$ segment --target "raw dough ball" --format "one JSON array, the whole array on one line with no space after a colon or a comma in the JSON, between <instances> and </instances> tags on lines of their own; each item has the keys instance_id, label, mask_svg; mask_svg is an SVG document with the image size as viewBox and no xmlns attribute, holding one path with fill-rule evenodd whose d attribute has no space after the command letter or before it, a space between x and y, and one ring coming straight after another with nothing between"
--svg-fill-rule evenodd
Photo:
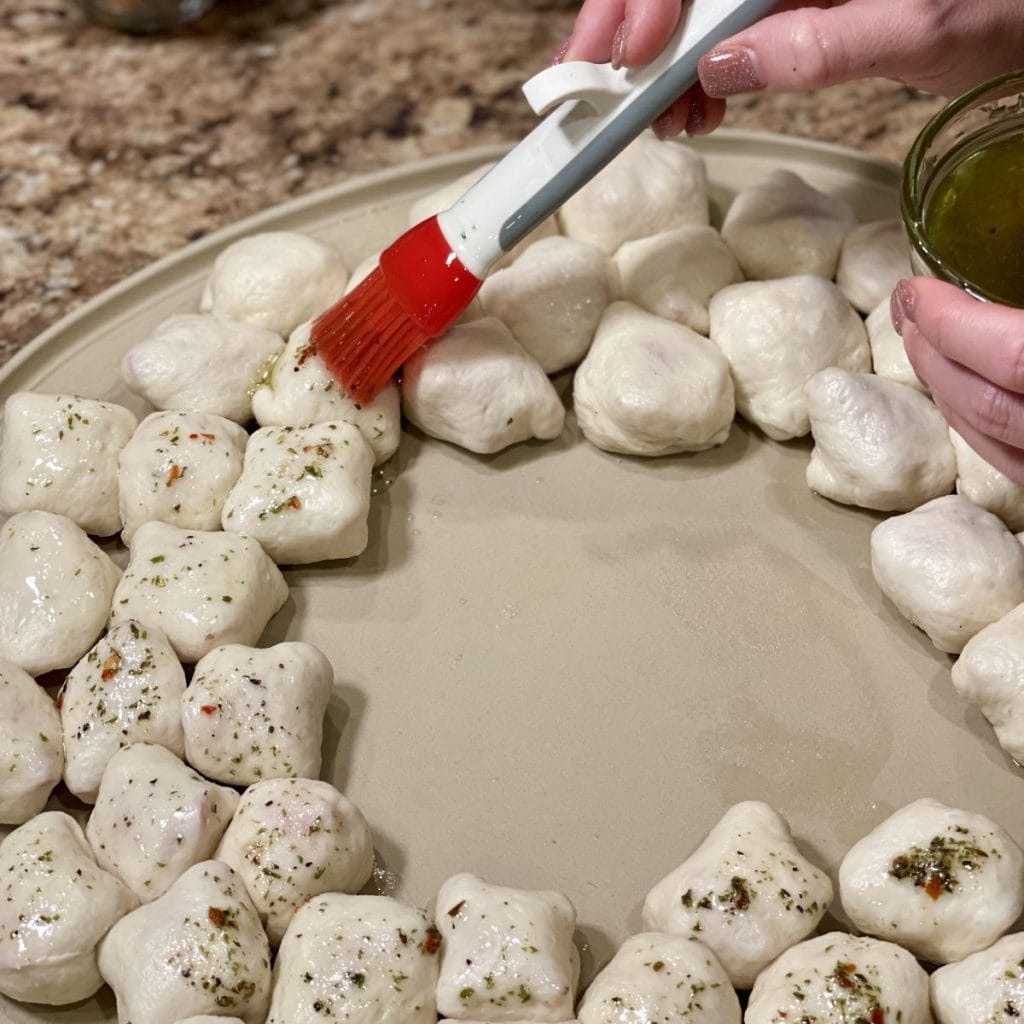
<instances>
[{"instance_id":1,"label":"raw dough ball","mask_svg":"<svg viewBox=\"0 0 1024 1024\"><path fill-rule=\"evenodd\" d=\"M212 855L238 804L238 794L230 788L218 786L199 776L165 747L138 742L113 754L104 772L94 809L87 823L87 836L100 866L118 876L145 904L163 895L186 870Z\"/></svg>"},{"instance_id":2,"label":"raw dough ball","mask_svg":"<svg viewBox=\"0 0 1024 1024\"><path fill-rule=\"evenodd\" d=\"M733 385L727 360L713 343L688 328L652 315L628 303L616 303L605 312L588 356L578 370L574 382L574 409L583 434L596 446L610 452L649 456L704 450L728 439L735 410Z\"/></svg>"},{"instance_id":3,"label":"raw dough ball","mask_svg":"<svg viewBox=\"0 0 1024 1024\"><path fill-rule=\"evenodd\" d=\"M627 1022L646 1022L662 1024L741 1024L741 1011L739 1001L726 972L710 950L694 938L649 932L629 938L596 977L583 997L579 1009L580 1024L623 1024Z\"/></svg>"},{"instance_id":4,"label":"raw dough ball","mask_svg":"<svg viewBox=\"0 0 1024 1024\"><path fill-rule=\"evenodd\" d=\"M346 295L351 293L360 284L379 266L381 252L378 251L372 254L357 265L350 275L346 289Z\"/></svg>"},{"instance_id":5,"label":"raw dough ball","mask_svg":"<svg viewBox=\"0 0 1024 1024\"><path fill-rule=\"evenodd\" d=\"M626 242L689 224L708 224L710 220L706 170L701 157L687 146L658 140L649 133L638 138L563 205L558 215L563 234L594 245L610 255Z\"/></svg>"},{"instance_id":6,"label":"raw dough ball","mask_svg":"<svg viewBox=\"0 0 1024 1024\"><path fill-rule=\"evenodd\" d=\"M762 182L739 193L728 210L722 229L722 236L735 254L746 277L755 280L766 280L797 275L811 275L831 280L835 275L843 240L856 223L852 209L844 200L824 194L811 186L796 174L787 170L775 170Z\"/></svg>"},{"instance_id":7,"label":"raw dough ball","mask_svg":"<svg viewBox=\"0 0 1024 1024\"><path fill-rule=\"evenodd\" d=\"M758 977L750 996L744 1020L746 1024L779 1024L786 1021L819 1021L825 1024L881 1021L885 1024L932 1024L929 1008L929 983L927 974L908 952L892 943L834 932L808 940L786 951Z\"/></svg>"},{"instance_id":8,"label":"raw dough ball","mask_svg":"<svg viewBox=\"0 0 1024 1024\"><path fill-rule=\"evenodd\" d=\"M356 425L339 421L305 428L273 427L259 429L248 442L243 472L223 505L223 529L255 538L278 564L299 564L358 556L368 543L368 526L374 454Z\"/></svg>"},{"instance_id":9,"label":"raw dough ball","mask_svg":"<svg viewBox=\"0 0 1024 1024\"><path fill-rule=\"evenodd\" d=\"M252 418L251 393L285 347L279 334L248 324L235 323L209 315L187 314L173 316L161 323L148 338L132 347L122 359L121 375L128 387L158 409L210 413L244 424Z\"/></svg>"},{"instance_id":10,"label":"raw dough ball","mask_svg":"<svg viewBox=\"0 0 1024 1024\"><path fill-rule=\"evenodd\" d=\"M401 418L399 393L396 385L388 384L369 405L361 406L345 393L316 353L316 347L310 340L311 322L302 325L291 334L285 350L275 364L265 383L253 394L252 409L260 426L288 426L299 427L342 420L357 426L372 449L378 465L394 455L400 442Z\"/></svg>"},{"instance_id":11,"label":"raw dough ball","mask_svg":"<svg viewBox=\"0 0 1024 1024\"><path fill-rule=\"evenodd\" d=\"M188 762L208 777L233 785L246 785L265 779L285 777L314 777L319 776L324 716L333 690L334 674L330 662L320 650L305 642L285 642L263 650L234 644L211 651L198 663L181 705Z\"/></svg>"},{"instance_id":12,"label":"raw dough ball","mask_svg":"<svg viewBox=\"0 0 1024 1024\"><path fill-rule=\"evenodd\" d=\"M118 504L117 464L119 451L125 446L138 424L134 415L125 407L73 396L22 392L12 395L4 405L2 444L0 448L0 511L9 515L32 510L43 510L68 517L90 534L107 538L122 528Z\"/></svg>"},{"instance_id":13,"label":"raw dough ball","mask_svg":"<svg viewBox=\"0 0 1024 1024\"><path fill-rule=\"evenodd\" d=\"M76 524L64 517L41 510L16 514L0 527L0 565L4 568L0 583L0 655L35 676L75 664L102 633L111 599L122 573L114 563Z\"/></svg>"},{"instance_id":14,"label":"raw dough ball","mask_svg":"<svg viewBox=\"0 0 1024 1024\"><path fill-rule=\"evenodd\" d=\"M42 811L52 791L59 781L64 764L64 751L59 739L60 720L56 706L43 689L25 672L16 665L0 658L0 786L0 825L22 824Z\"/></svg>"},{"instance_id":15,"label":"raw dough ball","mask_svg":"<svg viewBox=\"0 0 1024 1024\"><path fill-rule=\"evenodd\" d=\"M573 940L577 913L568 898L559 893L529 891L491 885L471 874L457 874L443 884L436 899L435 924L443 939L437 994L438 1013L447 1017L506 1022L520 1020L528 1003L530 1019L537 1022L557 1022L572 1019L579 964Z\"/></svg>"},{"instance_id":16,"label":"raw dough ball","mask_svg":"<svg viewBox=\"0 0 1024 1024\"><path fill-rule=\"evenodd\" d=\"M192 664L216 647L228 643L253 644L288 597L288 587L281 573L254 538L220 532L185 531L163 523L149 522L140 527L131 541L131 560L114 595L111 616L112 625L131 618L163 630L181 661Z\"/></svg>"},{"instance_id":17,"label":"raw dough ball","mask_svg":"<svg viewBox=\"0 0 1024 1024\"><path fill-rule=\"evenodd\" d=\"M495 273L485 281L479 295L484 314L502 320L525 350L536 359L546 373L553 374L577 364L587 352L602 313L613 299L613 267L606 255L595 247L563 237L552 237L535 243L510 267Z\"/></svg>"},{"instance_id":18,"label":"raw dough ball","mask_svg":"<svg viewBox=\"0 0 1024 1024\"><path fill-rule=\"evenodd\" d=\"M743 281L743 276L735 257L716 230L710 226L690 225L626 243L619 248L614 257L619 275L621 297L656 315L679 323L705 335L709 332L708 306L713 295L728 285Z\"/></svg>"},{"instance_id":19,"label":"raw dough ball","mask_svg":"<svg viewBox=\"0 0 1024 1024\"><path fill-rule=\"evenodd\" d=\"M435 1024L437 1017L435 998L440 937L422 911L386 897L334 894L315 897L297 911L282 943L276 964L273 1000L267 1024L323 1024L324 1016L383 1024Z\"/></svg>"},{"instance_id":20,"label":"raw dough ball","mask_svg":"<svg viewBox=\"0 0 1024 1024\"><path fill-rule=\"evenodd\" d=\"M112 925L137 905L135 897L117 878L98 867L78 823L63 812L46 812L14 831L0 844L0 992L12 999L49 1005L68 1005L93 996L103 984L97 965L96 945Z\"/></svg>"},{"instance_id":21,"label":"raw dough ball","mask_svg":"<svg viewBox=\"0 0 1024 1024\"><path fill-rule=\"evenodd\" d=\"M911 512L880 523L871 534L871 568L877 584L905 618L925 632L939 650L958 654L970 638L1024 601L1024 548L995 516L956 494L935 499Z\"/></svg>"},{"instance_id":22,"label":"raw dough ball","mask_svg":"<svg viewBox=\"0 0 1024 1024\"><path fill-rule=\"evenodd\" d=\"M238 1018L234 1017L228 1018L220 1016L202 1015L198 1015L179 1020L174 1024L245 1024Z\"/></svg>"},{"instance_id":23,"label":"raw dough ball","mask_svg":"<svg viewBox=\"0 0 1024 1024\"><path fill-rule=\"evenodd\" d=\"M216 858L231 865L242 878L269 935L272 947L279 945L294 914L308 899L326 892L357 893L370 877L374 858L371 832L363 815L356 805L328 783L309 779L274 779L254 784L246 790L217 851Z\"/></svg>"},{"instance_id":24,"label":"raw dough ball","mask_svg":"<svg viewBox=\"0 0 1024 1024\"><path fill-rule=\"evenodd\" d=\"M518 442L536 437L547 440L560 436L564 423L564 407L544 371L497 318L487 318L452 327L443 337L420 350L405 365L403 372L402 401L407 418L429 436L450 442L479 454L492 454Z\"/></svg>"},{"instance_id":25,"label":"raw dough ball","mask_svg":"<svg viewBox=\"0 0 1024 1024\"><path fill-rule=\"evenodd\" d=\"M848 300L857 310L866 315L870 313L882 302L888 303L891 294L900 280L912 276L908 242L900 220L881 220L857 225L848 232L843 242L836 274L836 282Z\"/></svg>"},{"instance_id":26,"label":"raw dough ball","mask_svg":"<svg viewBox=\"0 0 1024 1024\"><path fill-rule=\"evenodd\" d=\"M1024 1009L1024 934L1018 933L1002 938L987 950L973 954L960 962L943 967L931 975L931 995L933 1007L938 1024L978 1024L983 1021L992 1024L1008 1024L1019 1017Z\"/></svg>"},{"instance_id":27,"label":"raw dough ball","mask_svg":"<svg viewBox=\"0 0 1024 1024\"><path fill-rule=\"evenodd\" d=\"M981 456L955 431L950 429L949 434L956 457L957 471L956 489L973 503L997 515L1013 533L1024 531L1024 489L992 466Z\"/></svg>"},{"instance_id":28,"label":"raw dough ball","mask_svg":"<svg viewBox=\"0 0 1024 1024\"><path fill-rule=\"evenodd\" d=\"M977 705L993 727L1000 746L1019 763L1024 763L1024 605L1019 605L979 632L966 644L960 657L952 668L952 682L958 693L966 700Z\"/></svg>"},{"instance_id":29,"label":"raw dough ball","mask_svg":"<svg viewBox=\"0 0 1024 1024\"><path fill-rule=\"evenodd\" d=\"M933 799L921 799L899 810L851 848L839 867L839 888L844 909L858 930L899 944L921 959L943 965L988 947L1009 928L1024 908L1024 855L1004 830L984 816L946 806Z\"/></svg>"},{"instance_id":30,"label":"raw dough ball","mask_svg":"<svg viewBox=\"0 0 1024 1024\"><path fill-rule=\"evenodd\" d=\"M811 490L835 501L881 511L907 511L951 491L956 474L956 463L945 419L928 398L910 387L869 374L853 373L833 367L819 372L807 384L806 391L811 428L815 443L805 477Z\"/></svg>"},{"instance_id":31,"label":"raw dough ball","mask_svg":"<svg viewBox=\"0 0 1024 1024\"><path fill-rule=\"evenodd\" d=\"M643 916L645 928L701 939L714 953L737 988L749 988L759 972L785 950L810 934L828 909L834 895L830 878L800 854L785 820L767 804L750 801L733 806L689 858L650 891L644 903Z\"/></svg>"},{"instance_id":32,"label":"raw dough ball","mask_svg":"<svg viewBox=\"0 0 1024 1024\"><path fill-rule=\"evenodd\" d=\"M773 281L740 283L725 288L712 299L709 309L712 339L728 357L736 389L737 410L774 440L787 440L807 434L810 428L805 385L816 372L831 366L865 372L870 369L870 353L863 323L833 283L811 276L802 276Z\"/></svg>"},{"instance_id":33,"label":"raw dough ball","mask_svg":"<svg viewBox=\"0 0 1024 1024\"><path fill-rule=\"evenodd\" d=\"M171 1024L185 1015L213 1015L221 1022L220 1010L229 1011L246 1024L263 1024L271 996L270 950L258 916L240 879L228 865L210 860L191 867L162 897L124 917L100 944L99 969L117 997L118 1020L135 1024Z\"/></svg>"},{"instance_id":34,"label":"raw dough ball","mask_svg":"<svg viewBox=\"0 0 1024 1024\"><path fill-rule=\"evenodd\" d=\"M903 340L893 326L890 309L890 301L887 296L867 318L865 325L868 333L874 371L877 375L912 387L927 394L928 390L917 376L907 356Z\"/></svg>"},{"instance_id":35,"label":"raw dough ball","mask_svg":"<svg viewBox=\"0 0 1024 1024\"><path fill-rule=\"evenodd\" d=\"M240 476L248 436L243 428L233 421L209 413L157 412L145 419L119 456L120 517L123 523L122 539L127 544L138 527L145 522L157 520L186 529L215 530L220 527L221 509L228 492Z\"/></svg>"},{"instance_id":36,"label":"raw dough ball","mask_svg":"<svg viewBox=\"0 0 1024 1024\"><path fill-rule=\"evenodd\" d=\"M278 231L251 235L230 245L218 255L201 297L200 309L237 322L248 324L286 335L303 322L316 317L340 299L344 293L348 275L344 261L336 250L313 238L293 232Z\"/></svg>"},{"instance_id":37,"label":"raw dough ball","mask_svg":"<svg viewBox=\"0 0 1024 1024\"><path fill-rule=\"evenodd\" d=\"M117 624L69 673L60 694L60 720L66 759L64 775L68 790L85 803L95 803L103 773L111 757L122 747L138 742L155 743L184 758L184 738L179 705L186 686L184 672L163 632L131 620Z\"/></svg>"}]
</instances>

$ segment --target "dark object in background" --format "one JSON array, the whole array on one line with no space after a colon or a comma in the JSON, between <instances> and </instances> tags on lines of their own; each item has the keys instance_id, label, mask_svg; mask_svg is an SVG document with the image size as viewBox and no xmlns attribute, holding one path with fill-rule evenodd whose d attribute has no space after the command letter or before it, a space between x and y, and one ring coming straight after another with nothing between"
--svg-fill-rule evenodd
<instances>
[{"instance_id":1,"label":"dark object in background","mask_svg":"<svg viewBox=\"0 0 1024 1024\"><path fill-rule=\"evenodd\" d=\"M90 19L111 28L132 33L154 33L174 29L198 19L212 7L216 0L82 0L83 9Z\"/></svg>"}]
</instances>

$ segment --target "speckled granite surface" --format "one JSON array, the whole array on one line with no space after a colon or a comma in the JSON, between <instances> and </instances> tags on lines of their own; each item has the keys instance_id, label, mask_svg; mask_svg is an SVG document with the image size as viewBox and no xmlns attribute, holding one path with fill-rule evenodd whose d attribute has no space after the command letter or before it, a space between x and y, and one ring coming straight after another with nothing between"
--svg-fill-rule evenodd
<instances>
[{"instance_id":1,"label":"speckled granite surface","mask_svg":"<svg viewBox=\"0 0 1024 1024\"><path fill-rule=\"evenodd\" d=\"M521 136L535 120L518 93L521 82L544 64L568 31L579 0L311 0L225 1L195 27L170 38L132 38L86 24L74 0L0 0L0 362L76 305L138 268L201 235L268 206L358 173L452 150ZM898 160L939 102L888 83L869 82L807 96L757 97L733 104L727 124L835 141Z\"/></svg>"}]
</instances>

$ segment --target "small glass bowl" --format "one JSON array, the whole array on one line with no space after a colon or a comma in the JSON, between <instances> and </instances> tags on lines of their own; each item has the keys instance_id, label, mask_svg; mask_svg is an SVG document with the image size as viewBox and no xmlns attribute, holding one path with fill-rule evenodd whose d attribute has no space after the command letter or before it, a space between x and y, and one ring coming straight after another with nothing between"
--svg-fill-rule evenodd
<instances>
[{"instance_id":1,"label":"small glass bowl","mask_svg":"<svg viewBox=\"0 0 1024 1024\"><path fill-rule=\"evenodd\" d=\"M925 224L925 215L935 187L951 169L994 140L1024 132L1024 71L1015 71L984 83L952 101L933 117L917 138L904 165L901 199L902 218L911 248L911 263L915 273L940 279L956 285L977 298L996 302L1003 301L969 280L936 253L929 238Z\"/></svg>"},{"instance_id":2,"label":"small glass bowl","mask_svg":"<svg viewBox=\"0 0 1024 1024\"><path fill-rule=\"evenodd\" d=\"M83 9L90 19L100 24L125 32L145 34L171 30L187 24L199 18L213 6L215 0L82 0Z\"/></svg>"}]
</instances>

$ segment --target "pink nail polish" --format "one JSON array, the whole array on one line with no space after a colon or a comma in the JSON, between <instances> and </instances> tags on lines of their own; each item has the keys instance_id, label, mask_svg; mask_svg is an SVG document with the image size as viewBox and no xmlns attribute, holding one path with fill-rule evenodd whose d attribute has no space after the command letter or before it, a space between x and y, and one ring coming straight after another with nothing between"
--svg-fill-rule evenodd
<instances>
[{"instance_id":1,"label":"pink nail polish","mask_svg":"<svg viewBox=\"0 0 1024 1024\"><path fill-rule=\"evenodd\" d=\"M715 50L701 58L699 65L699 74L701 83L708 95L721 98L739 94L759 91L765 88L766 84L758 69L758 61L753 51L745 47L731 47Z\"/></svg>"},{"instance_id":2,"label":"pink nail polish","mask_svg":"<svg viewBox=\"0 0 1024 1024\"><path fill-rule=\"evenodd\" d=\"M696 90L690 103L685 130L688 135L700 135L706 133L706 115L704 99L699 90Z\"/></svg>"},{"instance_id":3,"label":"pink nail polish","mask_svg":"<svg viewBox=\"0 0 1024 1024\"><path fill-rule=\"evenodd\" d=\"M899 304L904 318L911 321L912 323L916 323L916 295L912 284L906 280L900 280L897 285L894 294Z\"/></svg>"},{"instance_id":4,"label":"pink nail polish","mask_svg":"<svg viewBox=\"0 0 1024 1024\"><path fill-rule=\"evenodd\" d=\"M616 70L620 69L623 65L625 54L625 46L627 30L625 21L618 26L612 43L611 60L611 67Z\"/></svg>"},{"instance_id":5,"label":"pink nail polish","mask_svg":"<svg viewBox=\"0 0 1024 1024\"><path fill-rule=\"evenodd\" d=\"M666 140L672 136L674 125L674 119L671 112L665 112L658 117L652 124L652 129L656 137L662 140Z\"/></svg>"},{"instance_id":6,"label":"pink nail polish","mask_svg":"<svg viewBox=\"0 0 1024 1024\"><path fill-rule=\"evenodd\" d=\"M893 326L897 333L902 336L905 317L897 289L893 291L890 300L890 315Z\"/></svg>"},{"instance_id":7,"label":"pink nail polish","mask_svg":"<svg viewBox=\"0 0 1024 1024\"><path fill-rule=\"evenodd\" d=\"M555 52L551 60L551 64L552 66L560 64L563 62L572 42L571 37L561 44Z\"/></svg>"}]
</instances>

